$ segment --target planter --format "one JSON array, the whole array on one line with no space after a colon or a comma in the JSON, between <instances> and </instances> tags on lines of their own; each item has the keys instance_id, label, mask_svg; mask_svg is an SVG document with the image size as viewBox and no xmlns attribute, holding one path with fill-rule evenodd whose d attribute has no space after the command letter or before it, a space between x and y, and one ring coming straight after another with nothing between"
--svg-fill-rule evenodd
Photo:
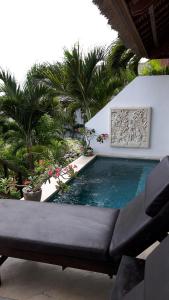
<instances>
[{"instance_id":1,"label":"planter","mask_svg":"<svg viewBox=\"0 0 169 300\"><path fill-rule=\"evenodd\" d=\"M31 191L28 192L26 188L23 188L23 195L25 200L35 201L40 202L42 193L42 189L39 190L35 192Z\"/></svg>"},{"instance_id":2,"label":"planter","mask_svg":"<svg viewBox=\"0 0 169 300\"><path fill-rule=\"evenodd\" d=\"M85 151L84 155L87 156L93 156L93 149L89 149Z\"/></svg>"},{"instance_id":3,"label":"planter","mask_svg":"<svg viewBox=\"0 0 169 300\"><path fill-rule=\"evenodd\" d=\"M93 152L91 151L87 153L84 155L88 157L93 156Z\"/></svg>"},{"instance_id":4,"label":"planter","mask_svg":"<svg viewBox=\"0 0 169 300\"><path fill-rule=\"evenodd\" d=\"M93 156L93 150L90 150L86 151L84 155L87 156Z\"/></svg>"}]
</instances>

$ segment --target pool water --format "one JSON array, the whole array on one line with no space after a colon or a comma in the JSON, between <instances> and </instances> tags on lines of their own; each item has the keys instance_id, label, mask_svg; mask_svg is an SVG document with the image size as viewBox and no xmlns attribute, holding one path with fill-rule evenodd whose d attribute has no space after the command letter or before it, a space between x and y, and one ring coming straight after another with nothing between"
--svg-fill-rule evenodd
<instances>
[{"instance_id":1,"label":"pool water","mask_svg":"<svg viewBox=\"0 0 169 300\"><path fill-rule=\"evenodd\" d=\"M49 200L49 202L64 203L103 207L119 208L123 207L133 198L142 191L144 190L146 178L151 171L156 165L159 161L140 160L130 159L97 157L87 166L80 172L76 178L70 181L69 186L69 191L61 195L55 193Z\"/></svg>"}]
</instances>

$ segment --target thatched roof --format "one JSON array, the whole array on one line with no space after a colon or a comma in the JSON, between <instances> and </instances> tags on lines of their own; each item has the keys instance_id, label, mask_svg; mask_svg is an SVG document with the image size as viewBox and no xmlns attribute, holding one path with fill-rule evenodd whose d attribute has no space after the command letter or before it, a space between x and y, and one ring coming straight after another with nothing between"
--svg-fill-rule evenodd
<instances>
[{"instance_id":1,"label":"thatched roof","mask_svg":"<svg viewBox=\"0 0 169 300\"><path fill-rule=\"evenodd\" d=\"M102 14L105 15L108 20L108 22L112 27L114 29L118 31L120 36L126 45L128 47L133 49L135 53L142 57L157 58L164 58L169 57L169 39L168 35L169 29L169 0L92 0L99 8Z\"/></svg>"}]
</instances>

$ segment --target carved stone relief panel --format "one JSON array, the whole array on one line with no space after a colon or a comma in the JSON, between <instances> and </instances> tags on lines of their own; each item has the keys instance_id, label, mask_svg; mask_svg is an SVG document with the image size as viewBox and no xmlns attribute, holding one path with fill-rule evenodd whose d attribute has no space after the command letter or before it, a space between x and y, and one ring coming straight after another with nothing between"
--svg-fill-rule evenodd
<instances>
[{"instance_id":1,"label":"carved stone relief panel","mask_svg":"<svg viewBox=\"0 0 169 300\"><path fill-rule=\"evenodd\" d=\"M151 112L151 108L140 107L138 108L125 108L111 109L111 145L114 147L124 147L147 148L149 147L150 133Z\"/></svg>"}]
</instances>

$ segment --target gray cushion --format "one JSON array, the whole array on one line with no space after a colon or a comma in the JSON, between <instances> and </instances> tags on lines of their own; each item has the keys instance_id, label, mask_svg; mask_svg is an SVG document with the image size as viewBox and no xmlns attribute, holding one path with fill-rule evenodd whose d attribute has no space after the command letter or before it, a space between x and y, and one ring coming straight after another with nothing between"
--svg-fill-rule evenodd
<instances>
[{"instance_id":1,"label":"gray cushion","mask_svg":"<svg viewBox=\"0 0 169 300\"><path fill-rule=\"evenodd\" d=\"M115 224L120 210L84 206L62 205L51 203L41 203L28 201L10 200L0 200L0 248L6 248L30 251L35 251L39 253L55 254L86 258L88 259L93 258L101 260L106 259L110 242L114 229Z\"/></svg>"},{"instance_id":2,"label":"gray cushion","mask_svg":"<svg viewBox=\"0 0 169 300\"><path fill-rule=\"evenodd\" d=\"M140 283L128 293L126 294L124 298L120 299L123 300L145 300L144 295L144 281L143 281ZM148 300L155 300L152 298L148 298L150 299L145 299ZM160 299L165 300L161 298L160 298L158 300ZM113 298L111 299L113 300Z\"/></svg>"},{"instance_id":3,"label":"gray cushion","mask_svg":"<svg viewBox=\"0 0 169 300\"><path fill-rule=\"evenodd\" d=\"M145 209L146 213L152 217L158 214L158 213L169 200L169 157L167 156L154 168L148 177L147 182L146 180L145 197Z\"/></svg>"},{"instance_id":4,"label":"gray cushion","mask_svg":"<svg viewBox=\"0 0 169 300\"><path fill-rule=\"evenodd\" d=\"M152 219L145 214L144 207L144 193L142 193L132 200L125 208L121 209L116 223L110 247L110 254L113 258L114 255L131 255L130 251L135 251L139 253L141 252L141 248L144 243L142 240L142 238L145 240L146 233L142 237L142 231L144 234L144 229L148 228L147 225L151 223Z\"/></svg>"},{"instance_id":5,"label":"gray cushion","mask_svg":"<svg viewBox=\"0 0 169 300\"><path fill-rule=\"evenodd\" d=\"M114 300L122 300L124 296L128 293L138 284L144 279L145 260L140 259L127 256L123 256L119 267L115 282L113 286L112 295L111 299Z\"/></svg>"},{"instance_id":6,"label":"gray cushion","mask_svg":"<svg viewBox=\"0 0 169 300\"><path fill-rule=\"evenodd\" d=\"M147 259L145 269L145 280L144 278L145 286L145 300L151 300L149 299L157 300L161 299L164 300L168 300L169 298L169 237L167 237L149 256Z\"/></svg>"}]
</instances>

